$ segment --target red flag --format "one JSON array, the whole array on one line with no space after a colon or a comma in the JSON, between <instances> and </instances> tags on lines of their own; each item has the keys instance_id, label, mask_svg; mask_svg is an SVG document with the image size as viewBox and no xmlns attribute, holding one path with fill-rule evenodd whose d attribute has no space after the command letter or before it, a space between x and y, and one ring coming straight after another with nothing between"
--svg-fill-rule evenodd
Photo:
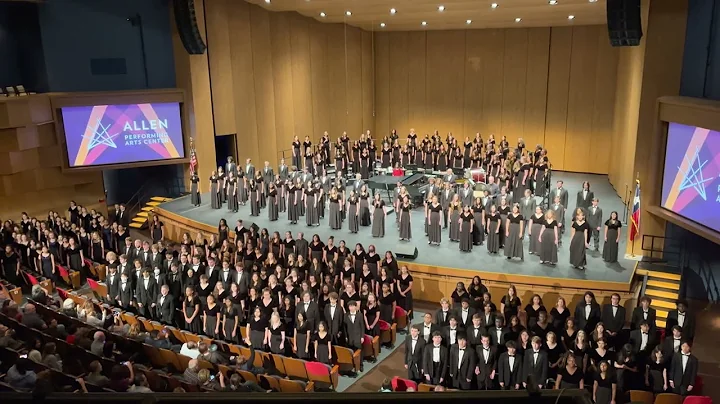
<instances>
[{"instance_id":1,"label":"red flag","mask_svg":"<svg viewBox=\"0 0 720 404\"><path fill-rule=\"evenodd\" d=\"M630 220L631 221L630 228L630 241L634 241L637 236L640 232L640 185L639 180L636 180L636 189L633 203L632 214Z\"/></svg>"}]
</instances>

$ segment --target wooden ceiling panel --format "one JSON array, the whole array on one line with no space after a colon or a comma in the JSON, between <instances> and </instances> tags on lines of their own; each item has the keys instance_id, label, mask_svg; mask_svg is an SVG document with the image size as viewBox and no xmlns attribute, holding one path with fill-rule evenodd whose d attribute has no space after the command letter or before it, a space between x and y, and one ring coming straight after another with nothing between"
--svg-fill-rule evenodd
<instances>
[{"instance_id":1,"label":"wooden ceiling panel","mask_svg":"<svg viewBox=\"0 0 720 404\"><path fill-rule=\"evenodd\" d=\"M539 27L606 24L605 0L556 0L556 5L551 5L548 0L269 0L233 0L246 1L261 6L271 11L294 11L322 22L337 23L344 23L367 30L407 31L523 27ZM392 8L397 9L395 14L389 13ZM444 6L444 11L437 10L440 5ZM497 8L491 8L493 3L497 4ZM350 16L345 15L347 11L352 12ZM520 18L521 22L516 22L516 18ZM424 20L428 25L421 25Z\"/></svg>"}]
</instances>

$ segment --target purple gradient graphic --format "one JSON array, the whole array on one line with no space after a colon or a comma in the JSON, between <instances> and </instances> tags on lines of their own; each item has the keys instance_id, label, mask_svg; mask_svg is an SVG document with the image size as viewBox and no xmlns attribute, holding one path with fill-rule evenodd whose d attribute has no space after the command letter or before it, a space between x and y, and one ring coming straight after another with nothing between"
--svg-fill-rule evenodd
<instances>
[{"instance_id":1,"label":"purple gradient graphic","mask_svg":"<svg viewBox=\"0 0 720 404\"><path fill-rule=\"evenodd\" d=\"M669 123L667 147L663 177L662 196L662 207L670 210L684 217L716 231L720 232L720 132L676 123Z\"/></svg>"},{"instance_id":2,"label":"purple gradient graphic","mask_svg":"<svg viewBox=\"0 0 720 404\"><path fill-rule=\"evenodd\" d=\"M183 130L180 112L180 103L165 103L65 107L61 108L69 163L69 167L80 167L153 161L184 158Z\"/></svg>"}]
</instances>

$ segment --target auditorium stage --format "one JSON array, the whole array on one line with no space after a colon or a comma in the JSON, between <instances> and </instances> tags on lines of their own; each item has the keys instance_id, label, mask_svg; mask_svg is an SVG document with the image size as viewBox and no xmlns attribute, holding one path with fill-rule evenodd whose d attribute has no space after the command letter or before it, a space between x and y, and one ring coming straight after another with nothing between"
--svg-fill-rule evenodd
<instances>
[{"instance_id":1,"label":"auditorium stage","mask_svg":"<svg viewBox=\"0 0 720 404\"><path fill-rule=\"evenodd\" d=\"M243 219L246 228L253 222L261 228L267 228L270 234L277 230L283 238L285 231L291 231L294 237L301 231L309 241L313 234L318 234L324 243L333 234L337 245L343 239L351 250L358 243L362 243L366 249L369 244L374 244L378 253L383 254L388 250L396 250L399 245L418 247L418 258L411 262L410 269L421 268L424 273L433 276L449 276L469 279L476 274L487 280L553 287L574 288L590 288L610 291L629 292L636 261L627 260L621 255L618 263L608 264L602 260L602 233L601 231L601 251L588 251L588 264L585 270L574 269L569 263L569 232L565 233L558 254L558 265L552 266L539 264L539 257L527 253L528 242L525 238L525 261L507 260L503 254L489 255L485 246L475 246L472 252L466 253L459 251L458 243L448 241L448 230L443 231L441 246L428 246L424 231L424 217L422 209L415 209L412 213L412 240L408 242L399 241L397 228L394 223L394 213L387 216L386 223L386 234L384 238L372 238L370 227L361 227L359 234L349 234L346 221L341 230L334 231L329 228L327 214L319 227L308 227L303 216L295 226L288 223L286 213L281 213L278 221L270 222L265 208L259 217L250 217L250 206L240 206L239 214L230 212L224 207L218 210L210 209L210 194L204 193L201 207L192 207L188 196L161 204L155 210L165 224L167 238L178 241L183 231L189 231L194 239L197 230L205 233L216 232L219 219L225 218L229 226L234 229L236 219ZM613 210L623 215L623 202L616 194L605 175L600 175L554 172L553 181L563 180L569 193L570 206L574 206L576 195L583 181L589 181L603 211L603 222ZM627 225L621 238L620 252L625 251ZM205 182L201 188L208 188ZM569 222L570 212L565 220Z\"/></svg>"}]
</instances>

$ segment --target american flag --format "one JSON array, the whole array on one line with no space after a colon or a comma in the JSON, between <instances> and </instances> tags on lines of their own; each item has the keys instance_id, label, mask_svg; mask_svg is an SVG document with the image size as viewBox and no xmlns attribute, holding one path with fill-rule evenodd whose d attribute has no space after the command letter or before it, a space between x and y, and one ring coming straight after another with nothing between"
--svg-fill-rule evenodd
<instances>
[{"instance_id":1,"label":"american flag","mask_svg":"<svg viewBox=\"0 0 720 404\"><path fill-rule=\"evenodd\" d=\"M195 152L194 151L191 153L190 164L190 169L191 173L194 173L198 164Z\"/></svg>"},{"instance_id":2,"label":"american flag","mask_svg":"<svg viewBox=\"0 0 720 404\"><path fill-rule=\"evenodd\" d=\"M631 217L630 219L631 223L630 232L630 240L634 241L636 237L639 233L640 225L640 184L639 180L636 180L636 187Z\"/></svg>"}]
</instances>

